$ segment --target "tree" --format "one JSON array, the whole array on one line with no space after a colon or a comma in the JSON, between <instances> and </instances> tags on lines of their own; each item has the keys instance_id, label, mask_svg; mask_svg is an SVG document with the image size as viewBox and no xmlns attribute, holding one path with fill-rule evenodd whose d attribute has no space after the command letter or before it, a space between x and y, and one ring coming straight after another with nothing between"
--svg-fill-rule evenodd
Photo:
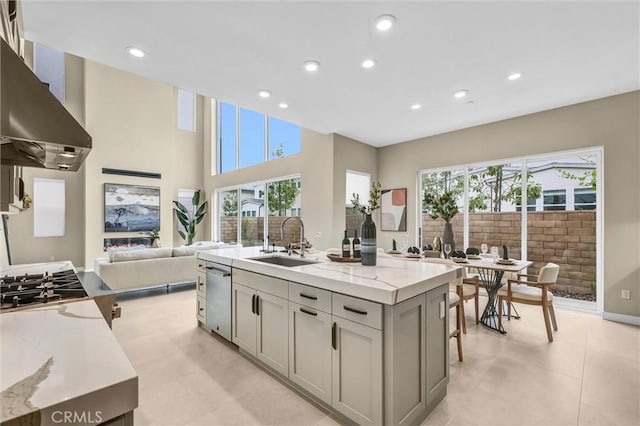
<instances>
[{"instance_id":1,"label":"tree","mask_svg":"<svg viewBox=\"0 0 640 426\"><path fill-rule=\"evenodd\" d=\"M222 210L223 208L223 216L232 217L237 216L238 210L238 195L237 190L233 190L235 191L228 192L224 195Z\"/></svg>"},{"instance_id":2,"label":"tree","mask_svg":"<svg viewBox=\"0 0 640 426\"><path fill-rule=\"evenodd\" d=\"M587 187L596 190L597 184L597 173L595 165L596 165L596 159L594 154L590 154L579 158L586 163L590 164L594 167L592 169L583 172L582 177L568 171L562 169L558 169L561 176L567 179L576 180L578 181L580 187Z\"/></svg>"},{"instance_id":3,"label":"tree","mask_svg":"<svg viewBox=\"0 0 640 426\"><path fill-rule=\"evenodd\" d=\"M497 166L489 166L484 172L469 174L469 212L483 211L489 209L493 212L500 212L503 201L518 205L521 201L521 173L517 172L506 176L503 164ZM423 188L436 195L441 196L447 191L456 199L462 199L464 191L464 178L462 174L454 175L449 171L433 173L423 175ZM528 199L538 199L542 192L542 186L533 179L533 174L529 171L527 179L527 193ZM423 212L428 209L423 199Z\"/></svg>"},{"instance_id":4,"label":"tree","mask_svg":"<svg viewBox=\"0 0 640 426\"><path fill-rule=\"evenodd\" d=\"M299 192L297 185L298 179L289 179L281 181L268 183L268 193L269 213L273 215L286 216L286 210L291 208L294 204Z\"/></svg>"},{"instance_id":5,"label":"tree","mask_svg":"<svg viewBox=\"0 0 640 426\"><path fill-rule=\"evenodd\" d=\"M298 187L298 178L293 179L289 179L276 182L272 182L268 184L268 198L269 212L271 215L286 216L286 210L291 208L294 204L297 197L300 191ZM272 157L275 159L284 157L284 146L281 142L278 148L272 152Z\"/></svg>"}]
</instances>

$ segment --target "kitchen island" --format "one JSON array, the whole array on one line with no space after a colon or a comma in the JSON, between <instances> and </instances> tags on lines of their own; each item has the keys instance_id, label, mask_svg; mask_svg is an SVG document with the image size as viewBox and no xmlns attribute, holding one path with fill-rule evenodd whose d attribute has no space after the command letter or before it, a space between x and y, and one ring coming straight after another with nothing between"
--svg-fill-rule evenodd
<instances>
[{"instance_id":1,"label":"kitchen island","mask_svg":"<svg viewBox=\"0 0 640 426\"><path fill-rule=\"evenodd\" d=\"M2 341L0 352L0 407L0 421L1 425L38 424L46 425L63 424L112 424L129 425L133 424L133 411L138 405L138 381L137 374L116 340L94 300L80 299L60 304L52 304L37 308L4 313L0 317L0 330Z\"/></svg>"},{"instance_id":2,"label":"kitchen island","mask_svg":"<svg viewBox=\"0 0 640 426\"><path fill-rule=\"evenodd\" d=\"M210 267L214 272L220 264L231 268L230 322L232 327L231 340L244 354L276 374L299 391L335 413L359 424L416 424L422 422L446 394L449 361L448 302L449 283L460 279L462 271L459 267L378 257L377 266L363 266L358 263L334 263L322 252L307 253L304 259L284 254L264 254L257 248L229 248L201 252L198 256L197 319L205 328L216 331L206 319L217 305L206 301L209 282L202 270Z\"/></svg>"}]
</instances>

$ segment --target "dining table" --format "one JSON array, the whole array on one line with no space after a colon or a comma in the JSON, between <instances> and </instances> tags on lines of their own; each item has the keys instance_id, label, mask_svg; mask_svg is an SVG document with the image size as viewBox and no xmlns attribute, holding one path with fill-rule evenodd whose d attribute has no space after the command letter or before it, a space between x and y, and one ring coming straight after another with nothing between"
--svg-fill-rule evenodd
<instances>
[{"instance_id":1,"label":"dining table","mask_svg":"<svg viewBox=\"0 0 640 426\"><path fill-rule=\"evenodd\" d=\"M475 269L478 273L481 285L486 289L488 296L488 301L483 311L481 318L481 323L487 327L506 335L506 332L498 320L497 304L498 300L497 294L502 285L502 281L503 277L506 272L517 273L532 265L533 261L527 261L514 259L510 259L509 263L500 263L503 259L484 256L480 256L477 258L468 259L459 265L464 266L470 269Z\"/></svg>"}]
</instances>

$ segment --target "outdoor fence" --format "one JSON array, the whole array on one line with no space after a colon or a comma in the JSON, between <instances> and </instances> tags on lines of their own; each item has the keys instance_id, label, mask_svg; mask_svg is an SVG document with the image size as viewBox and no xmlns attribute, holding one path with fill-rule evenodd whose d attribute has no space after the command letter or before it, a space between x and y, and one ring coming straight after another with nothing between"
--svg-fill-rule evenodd
<instances>
[{"instance_id":1,"label":"outdoor fence","mask_svg":"<svg viewBox=\"0 0 640 426\"><path fill-rule=\"evenodd\" d=\"M528 270L528 274L538 274L540 268L548 262L552 262L561 266L556 288L566 293L581 294L595 293L596 259L595 211L565 211L547 212L528 212L528 227L527 258L534 263ZM496 213L469 213L469 247L480 248L481 243L500 247L500 255L502 245L507 245L511 258L522 258L521 249L521 212L498 212ZM432 242L436 236L442 237L445 221L432 219L427 215L423 215L422 235L424 244ZM457 214L452 221L458 249L462 249L463 223L464 215Z\"/></svg>"}]
</instances>

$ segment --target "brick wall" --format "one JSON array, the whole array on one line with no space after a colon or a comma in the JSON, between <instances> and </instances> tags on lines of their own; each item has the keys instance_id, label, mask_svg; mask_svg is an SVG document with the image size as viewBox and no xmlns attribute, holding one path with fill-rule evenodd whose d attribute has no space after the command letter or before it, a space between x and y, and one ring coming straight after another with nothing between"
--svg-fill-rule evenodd
<instances>
[{"instance_id":1,"label":"brick wall","mask_svg":"<svg viewBox=\"0 0 640 426\"><path fill-rule=\"evenodd\" d=\"M595 225L595 211L563 211L561 212L528 212L528 251L527 256L533 263L528 272L533 275L539 273L539 268L548 262L557 263L560 267L557 288L570 293L591 293L595 285L596 260ZM469 246L479 248L482 243L486 243L489 247L507 245L510 257L521 258L521 214L517 212L502 212L498 213L469 213ZM432 219L427 215L423 215L423 243L431 243L436 236L442 236L445 221ZM463 214L458 214L452 221L456 242L461 248L463 232Z\"/></svg>"}]
</instances>

